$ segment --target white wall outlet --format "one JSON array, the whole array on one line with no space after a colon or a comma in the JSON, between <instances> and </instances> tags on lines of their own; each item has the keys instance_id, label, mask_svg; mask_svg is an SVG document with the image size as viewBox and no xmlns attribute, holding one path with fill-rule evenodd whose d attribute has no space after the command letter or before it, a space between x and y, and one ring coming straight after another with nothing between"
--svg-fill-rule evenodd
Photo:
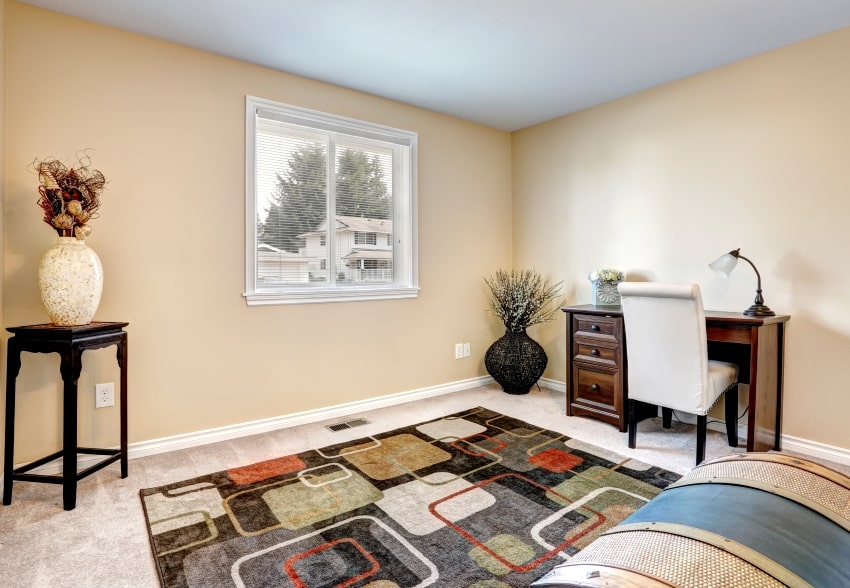
<instances>
[{"instance_id":1,"label":"white wall outlet","mask_svg":"<svg viewBox=\"0 0 850 588\"><path fill-rule=\"evenodd\" d=\"M470 357L470 343L468 342L463 344L463 357Z\"/></svg>"},{"instance_id":2,"label":"white wall outlet","mask_svg":"<svg viewBox=\"0 0 850 588\"><path fill-rule=\"evenodd\" d=\"M462 343L456 343L455 346L455 359L460 359L464 357L463 352L464 351Z\"/></svg>"},{"instance_id":3,"label":"white wall outlet","mask_svg":"<svg viewBox=\"0 0 850 588\"><path fill-rule=\"evenodd\" d=\"M100 408L114 406L114 383L95 384L95 408Z\"/></svg>"}]
</instances>

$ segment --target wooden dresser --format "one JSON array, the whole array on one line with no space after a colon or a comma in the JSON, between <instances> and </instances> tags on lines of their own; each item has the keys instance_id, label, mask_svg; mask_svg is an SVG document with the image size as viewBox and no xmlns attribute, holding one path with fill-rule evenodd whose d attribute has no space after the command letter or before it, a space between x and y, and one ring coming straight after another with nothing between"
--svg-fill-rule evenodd
<instances>
[{"instance_id":1,"label":"wooden dresser","mask_svg":"<svg viewBox=\"0 0 850 588\"><path fill-rule=\"evenodd\" d=\"M621 431L626 431L627 423L625 388L626 375L623 317L620 313L608 314L604 307L583 306L563 308L567 318L567 416L591 416L614 425ZM619 311L619 307L614 307L614 311Z\"/></svg>"}]
</instances>

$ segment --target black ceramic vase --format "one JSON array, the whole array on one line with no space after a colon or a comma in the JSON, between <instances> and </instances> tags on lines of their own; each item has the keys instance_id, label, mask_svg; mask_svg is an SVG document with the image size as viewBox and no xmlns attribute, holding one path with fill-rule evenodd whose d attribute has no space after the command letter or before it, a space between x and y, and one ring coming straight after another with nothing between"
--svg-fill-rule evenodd
<instances>
[{"instance_id":1,"label":"black ceramic vase","mask_svg":"<svg viewBox=\"0 0 850 588\"><path fill-rule=\"evenodd\" d=\"M503 391L509 394L527 394L544 372L548 359L543 347L535 341L523 330L518 332L506 331L504 335L490 346L485 355L485 366L488 372L502 387Z\"/></svg>"}]
</instances>

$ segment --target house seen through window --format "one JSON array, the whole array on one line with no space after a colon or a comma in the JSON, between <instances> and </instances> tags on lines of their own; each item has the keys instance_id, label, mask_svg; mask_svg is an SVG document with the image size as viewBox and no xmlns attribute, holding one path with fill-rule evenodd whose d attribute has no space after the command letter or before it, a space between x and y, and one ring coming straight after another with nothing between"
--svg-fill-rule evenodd
<instances>
[{"instance_id":1,"label":"house seen through window","mask_svg":"<svg viewBox=\"0 0 850 588\"><path fill-rule=\"evenodd\" d=\"M247 183L246 298L252 304L411 297L417 295L415 213L415 174L416 134L408 132L248 97L246 113Z\"/></svg>"}]
</instances>

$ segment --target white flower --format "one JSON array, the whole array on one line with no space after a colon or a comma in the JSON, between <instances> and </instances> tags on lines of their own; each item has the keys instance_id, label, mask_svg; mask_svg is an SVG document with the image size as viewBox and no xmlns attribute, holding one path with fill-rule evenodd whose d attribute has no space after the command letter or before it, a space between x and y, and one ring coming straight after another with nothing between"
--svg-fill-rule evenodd
<instances>
[{"instance_id":1,"label":"white flower","mask_svg":"<svg viewBox=\"0 0 850 588\"><path fill-rule=\"evenodd\" d=\"M601 268L590 273L588 276L589 282L594 282L599 281L609 283L618 283L623 281L627 278L625 273L615 268Z\"/></svg>"},{"instance_id":2,"label":"white flower","mask_svg":"<svg viewBox=\"0 0 850 588\"><path fill-rule=\"evenodd\" d=\"M549 279L544 277L534 270L498 270L494 275L484 280L489 289L489 303L491 313L502 321L508 331L515 332L523 331L529 326L551 320L561 305L555 303L562 282L552 285Z\"/></svg>"}]
</instances>

